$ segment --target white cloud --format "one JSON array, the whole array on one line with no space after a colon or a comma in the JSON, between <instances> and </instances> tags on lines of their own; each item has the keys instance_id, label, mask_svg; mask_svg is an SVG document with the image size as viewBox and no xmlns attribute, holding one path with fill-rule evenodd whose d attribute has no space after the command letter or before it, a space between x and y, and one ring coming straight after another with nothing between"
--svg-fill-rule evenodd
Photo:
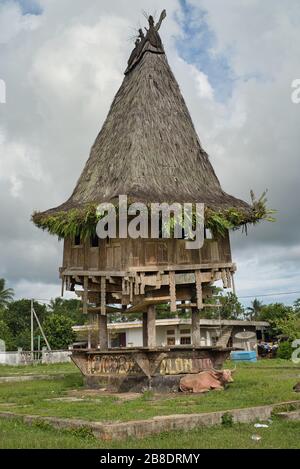
<instances>
[{"instance_id":1,"label":"white cloud","mask_svg":"<svg viewBox=\"0 0 300 469\"><path fill-rule=\"evenodd\" d=\"M192 75L196 83L197 95L201 98L213 99L213 89L209 82L207 75L200 71L194 66L190 65Z\"/></svg>"},{"instance_id":2,"label":"white cloud","mask_svg":"<svg viewBox=\"0 0 300 469\"><path fill-rule=\"evenodd\" d=\"M31 78L42 98L49 100L49 94L56 102L63 99L66 106L70 100L81 99L88 106L91 102L101 98L101 94L117 87L122 77L121 67L124 51L122 36L130 28L127 20L116 17L106 16L93 25L81 24L78 20L75 24L67 25L60 35L51 37L37 49L33 62Z\"/></svg>"},{"instance_id":3,"label":"white cloud","mask_svg":"<svg viewBox=\"0 0 300 469\"><path fill-rule=\"evenodd\" d=\"M33 298L41 301L47 304L48 301L57 297L61 295L61 290L58 284L50 284L38 282L30 282L24 279L22 279L16 284L15 289L17 293L16 299ZM65 299L73 298L77 298L74 294L67 292L64 296Z\"/></svg>"},{"instance_id":4,"label":"white cloud","mask_svg":"<svg viewBox=\"0 0 300 469\"><path fill-rule=\"evenodd\" d=\"M40 23L40 18L34 15L26 14L28 15L23 15L20 6L16 3L12 1L6 1L0 5L0 45L8 42L15 38L24 31L31 31L39 27Z\"/></svg>"},{"instance_id":5,"label":"white cloud","mask_svg":"<svg viewBox=\"0 0 300 469\"><path fill-rule=\"evenodd\" d=\"M40 163L39 153L37 149L31 147L25 143L11 142L6 142L5 138L3 135L0 150L0 181L8 181L10 184L10 192L13 197L18 197L22 195L23 180L26 179L38 181L41 183L46 181L48 179L43 175Z\"/></svg>"}]
</instances>

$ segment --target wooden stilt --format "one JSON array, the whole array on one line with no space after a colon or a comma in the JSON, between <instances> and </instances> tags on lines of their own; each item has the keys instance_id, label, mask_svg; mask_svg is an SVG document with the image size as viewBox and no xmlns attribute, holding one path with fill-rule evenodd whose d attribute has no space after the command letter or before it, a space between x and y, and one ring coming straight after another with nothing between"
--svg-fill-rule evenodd
<instances>
[{"instance_id":1,"label":"wooden stilt","mask_svg":"<svg viewBox=\"0 0 300 469\"><path fill-rule=\"evenodd\" d=\"M223 284L223 288L226 288L224 289L228 288L228 284L227 279L226 271L227 270L223 269L221 271L221 276Z\"/></svg>"},{"instance_id":2,"label":"wooden stilt","mask_svg":"<svg viewBox=\"0 0 300 469\"><path fill-rule=\"evenodd\" d=\"M84 284L83 303L83 313L86 314L88 313L88 278L86 275L84 278Z\"/></svg>"},{"instance_id":3,"label":"wooden stilt","mask_svg":"<svg viewBox=\"0 0 300 469\"><path fill-rule=\"evenodd\" d=\"M200 346L201 344L200 325L200 311L197 309L199 308L192 308L192 345L195 346Z\"/></svg>"},{"instance_id":4,"label":"wooden stilt","mask_svg":"<svg viewBox=\"0 0 300 469\"><path fill-rule=\"evenodd\" d=\"M196 291L197 297L197 307L198 309L202 309L203 307L203 299L202 288L202 284L201 271L197 270L196 272L195 270Z\"/></svg>"},{"instance_id":5,"label":"wooden stilt","mask_svg":"<svg viewBox=\"0 0 300 469\"><path fill-rule=\"evenodd\" d=\"M106 314L106 277L101 277L101 314L104 315Z\"/></svg>"},{"instance_id":6,"label":"wooden stilt","mask_svg":"<svg viewBox=\"0 0 300 469\"><path fill-rule=\"evenodd\" d=\"M145 313L143 313L142 321L143 327L143 347L148 347L148 327L147 329L148 321L148 316L146 311Z\"/></svg>"},{"instance_id":7,"label":"wooden stilt","mask_svg":"<svg viewBox=\"0 0 300 469\"><path fill-rule=\"evenodd\" d=\"M233 294L236 295L235 281L234 277L234 273L233 271L231 275L232 281L232 286Z\"/></svg>"},{"instance_id":8,"label":"wooden stilt","mask_svg":"<svg viewBox=\"0 0 300 469\"><path fill-rule=\"evenodd\" d=\"M145 327L145 333L147 333L147 344L148 348L156 348L156 314L155 305L150 304L152 305L148 305L147 310L147 323Z\"/></svg>"},{"instance_id":9,"label":"wooden stilt","mask_svg":"<svg viewBox=\"0 0 300 469\"><path fill-rule=\"evenodd\" d=\"M176 313L177 310L176 305L176 289L175 272L170 272L169 275L169 279L170 297L170 309L172 313Z\"/></svg>"},{"instance_id":10,"label":"wooden stilt","mask_svg":"<svg viewBox=\"0 0 300 469\"><path fill-rule=\"evenodd\" d=\"M88 315L88 323L89 327L88 332L88 349L91 349L92 347L92 322L91 317L92 319L92 315L90 312Z\"/></svg>"},{"instance_id":11,"label":"wooden stilt","mask_svg":"<svg viewBox=\"0 0 300 469\"><path fill-rule=\"evenodd\" d=\"M107 319L107 315L98 314L98 322L99 332L98 341L100 348L100 350L107 350L108 348L108 338Z\"/></svg>"},{"instance_id":12,"label":"wooden stilt","mask_svg":"<svg viewBox=\"0 0 300 469\"><path fill-rule=\"evenodd\" d=\"M229 269L226 269L226 273L227 281L228 288L232 288L232 280L231 273Z\"/></svg>"}]
</instances>

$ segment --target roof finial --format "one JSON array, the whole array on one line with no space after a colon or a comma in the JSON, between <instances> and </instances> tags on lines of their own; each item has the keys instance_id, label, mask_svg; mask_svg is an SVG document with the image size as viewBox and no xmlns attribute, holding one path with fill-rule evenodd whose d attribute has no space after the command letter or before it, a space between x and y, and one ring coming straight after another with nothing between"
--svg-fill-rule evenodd
<instances>
[{"instance_id":1,"label":"roof finial","mask_svg":"<svg viewBox=\"0 0 300 469\"><path fill-rule=\"evenodd\" d=\"M156 25L152 15L148 16L149 29L145 28L146 32L146 36L141 28L138 31L138 36L135 42L135 47L130 56L127 69L125 73L126 75L137 64L143 55L147 50L149 51L163 54L164 51L161 39L158 32L164 19L167 17L166 10L163 10L160 16L159 20Z\"/></svg>"},{"instance_id":2,"label":"roof finial","mask_svg":"<svg viewBox=\"0 0 300 469\"><path fill-rule=\"evenodd\" d=\"M166 18L167 14L166 15L166 10L164 9L161 14L158 23L155 25L154 19L152 15L151 15L148 17L149 29L148 31L147 28L145 28L148 33L151 29L156 31L157 32L158 32L164 19Z\"/></svg>"},{"instance_id":3,"label":"roof finial","mask_svg":"<svg viewBox=\"0 0 300 469\"><path fill-rule=\"evenodd\" d=\"M161 14L160 17L159 21L155 26L155 30L158 32L164 19L166 18L167 14L165 9L164 9ZM150 23L150 19L151 17L153 21L153 25L154 25L154 21L152 16L150 16L149 19L149 25Z\"/></svg>"}]
</instances>

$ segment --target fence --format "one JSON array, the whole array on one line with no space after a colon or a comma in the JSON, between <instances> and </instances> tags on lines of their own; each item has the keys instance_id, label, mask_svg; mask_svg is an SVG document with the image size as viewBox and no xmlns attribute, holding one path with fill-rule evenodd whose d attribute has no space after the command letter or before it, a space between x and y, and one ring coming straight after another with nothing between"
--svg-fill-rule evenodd
<instances>
[{"instance_id":1,"label":"fence","mask_svg":"<svg viewBox=\"0 0 300 469\"><path fill-rule=\"evenodd\" d=\"M25 351L20 350L16 352L8 352L0 351L0 365L8 365L12 366L27 365L42 363L43 364L49 364L70 362L71 351L63 351L61 350L57 351L53 351L43 350L39 352L35 352Z\"/></svg>"}]
</instances>

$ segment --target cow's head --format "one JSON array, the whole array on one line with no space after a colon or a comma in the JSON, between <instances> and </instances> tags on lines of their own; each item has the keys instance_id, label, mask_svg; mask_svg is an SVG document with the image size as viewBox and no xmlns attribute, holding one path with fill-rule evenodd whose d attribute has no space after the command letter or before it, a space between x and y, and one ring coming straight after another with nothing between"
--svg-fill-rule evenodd
<instances>
[{"instance_id":1,"label":"cow's head","mask_svg":"<svg viewBox=\"0 0 300 469\"><path fill-rule=\"evenodd\" d=\"M224 369L226 370L223 370L223 378L224 382L229 383L234 381L233 376L232 377L233 373L237 370Z\"/></svg>"},{"instance_id":2,"label":"cow's head","mask_svg":"<svg viewBox=\"0 0 300 469\"><path fill-rule=\"evenodd\" d=\"M218 378L222 383L223 384L234 382L232 374L236 371L236 368L232 370L228 369L220 370L214 370Z\"/></svg>"}]
</instances>

